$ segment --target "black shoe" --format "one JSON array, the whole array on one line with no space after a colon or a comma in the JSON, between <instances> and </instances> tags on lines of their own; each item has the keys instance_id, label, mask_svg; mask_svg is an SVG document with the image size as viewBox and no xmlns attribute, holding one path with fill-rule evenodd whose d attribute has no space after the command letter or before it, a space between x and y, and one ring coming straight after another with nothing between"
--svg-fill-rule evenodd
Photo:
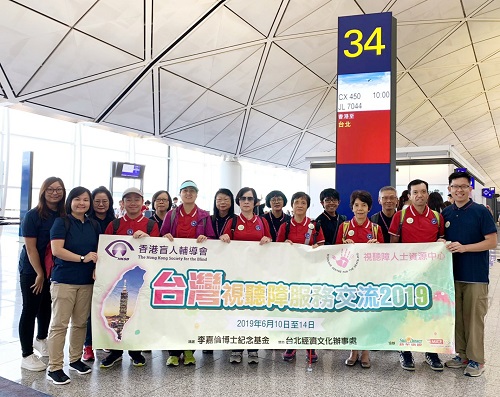
<instances>
[{"instance_id":1,"label":"black shoe","mask_svg":"<svg viewBox=\"0 0 500 397\"><path fill-rule=\"evenodd\" d=\"M437 353L425 353L425 360L428 365L429 363L430 368L435 371L443 371L443 365Z\"/></svg>"},{"instance_id":2,"label":"black shoe","mask_svg":"<svg viewBox=\"0 0 500 397\"><path fill-rule=\"evenodd\" d=\"M414 360L411 352L407 351L403 352L400 352L400 364L403 369L410 371L414 371L415 369Z\"/></svg>"},{"instance_id":3,"label":"black shoe","mask_svg":"<svg viewBox=\"0 0 500 397\"><path fill-rule=\"evenodd\" d=\"M213 354L213 350L203 350L202 353L205 354Z\"/></svg>"},{"instance_id":4,"label":"black shoe","mask_svg":"<svg viewBox=\"0 0 500 397\"><path fill-rule=\"evenodd\" d=\"M92 370L90 367L85 364L80 360L78 360L74 362L69 364L69 369L77 371L77 373L81 375L90 373Z\"/></svg>"},{"instance_id":5,"label":"black shoe","mask_svg":"<svg viewBox=\"0 0 500 397\"><path fill-rule=\"evenodd\" d=\"M103 368L108 368L112 366L117 362L122 360L122 352L120 351L121 352L112 351L108 356L101 361L100 367Z\"/></svg>"},{"instance_id":6,"label":"black shoe","mask_svg":"<svg viewBox=\"0 0 500 397\"><path fill-rule=\"evenodd\" d=\"M144 356L139 352L137 352L131 353L129 350L129 354L132 361L133 366L140 367L145 365L146 364L146 360Z\"/></svg>"},{"instance_id":7,"label":"black shoe","mask_svg":"<svg viewBox=\"0 0 500 397\"><path fill-rule=\"evenodd\" d=\"M57 385L62 385L70 383L71 379L66 375L62 369L54 371L48 371L47 374L47 379L52 380L53 383Z\"/></svg>"}]
</instances>

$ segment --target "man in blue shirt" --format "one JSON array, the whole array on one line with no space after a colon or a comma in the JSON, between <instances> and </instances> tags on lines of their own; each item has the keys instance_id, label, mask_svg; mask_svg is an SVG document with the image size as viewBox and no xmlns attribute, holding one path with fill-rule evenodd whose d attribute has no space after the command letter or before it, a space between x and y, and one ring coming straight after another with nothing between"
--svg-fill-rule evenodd
<instances>
[{"instance_id":1,"label":"man in blue shirt","mask_svg":"<svg viewBox=\"0 0 500 397\"><path fill-rule=\"evenodd\" d=\"M442 214L445 221L445 236L447 241L451 241L447 246L448 250L453 253L453 268L455 284L455 310L456 314L455 335L455 349L457 356L444 364L450 368L464 368L464 375L475 377L480 376L484 371L484 318L487 312L488 304L489 260L489 250L497 247L497 229L492 216L488 209L482 205L473 202L469 197L472 190L470 184L471 180L469 174L462 172L454 172L449 177L449 185L448 189L454 200L454 204L445 208Z\"/></svg>"}]
</instances>

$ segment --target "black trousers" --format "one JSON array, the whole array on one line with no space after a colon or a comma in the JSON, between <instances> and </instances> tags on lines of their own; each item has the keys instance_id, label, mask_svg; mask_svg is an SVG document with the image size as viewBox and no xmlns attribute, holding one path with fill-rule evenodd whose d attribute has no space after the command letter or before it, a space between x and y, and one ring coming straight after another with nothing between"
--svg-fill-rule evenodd
<instances>
[{"instance_id":1,"label":"black trousers","mask_svg":"<svg viewBox=\"0 0 500 397\"><path fill-rule=\"evenodd\" d=\"M48 335L48 331L51 317L51 307L50 284L46 279L43 286L42 292L35 295L30 287L35 283L36 275L26 275L20 274L20 284L23 302L23 307L19 322L19 335L22 351L22 356L26 357L33 354L33 346L35 319L37 322L37 339L46 339Z\"/></svg>"}]
</instances>

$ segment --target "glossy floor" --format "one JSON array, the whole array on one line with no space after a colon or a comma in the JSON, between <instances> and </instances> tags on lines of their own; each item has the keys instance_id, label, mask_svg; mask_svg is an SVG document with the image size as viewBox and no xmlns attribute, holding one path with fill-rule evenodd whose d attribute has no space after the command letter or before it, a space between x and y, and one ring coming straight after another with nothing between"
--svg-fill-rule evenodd
<instances>
[{"instance_id":1,"label":"glossy floor","mask_svg":"<svg viewBox=\"0 0 500 397\"><path fill-rule=\"evenodd\" d=\"M306 371L305 351L299 351L296 361L289 363L282 361L282 350L259 350L260 364L248 366L245 355L241 365L229 364L229 352L216 352L212 355L196 352L197 366L170 368L165 366L168 353L160 351L145 353L147 365L140 368L133 367L125 352L123 361L108 369L99 369L97 360L93 365L93 373L86 375L78 375L72 370L70 385L56 386L47 380L44 372L31 372L20 368L21 355L17 329L22 303L18 282L17 262L20 245L17 236L17 227L0 226L0 376L54 396L143 396L151 397L176 395L185 397L198 396L309 396L378 396L382 395L451 396L463 395L486 396L497 396L500 389L500 264L496 263L491 269L490 306L486 322L486 354L487 364L485 373L479 378L466 378L460 370L445 369L442 373L433 372L424 361L423 353L415 353L416 371L412 373L401 369L396 352L375 352L371 353L372 369L363 369L358 365L351 368L344 365L347 351L319 350L320 361L313 365L313 372ZM105 352L97 351L98 359L104 358ZM452 356L441 356L446 360ZM66 362L65 371L69 372Z\"/></svg>"}]
</instances>

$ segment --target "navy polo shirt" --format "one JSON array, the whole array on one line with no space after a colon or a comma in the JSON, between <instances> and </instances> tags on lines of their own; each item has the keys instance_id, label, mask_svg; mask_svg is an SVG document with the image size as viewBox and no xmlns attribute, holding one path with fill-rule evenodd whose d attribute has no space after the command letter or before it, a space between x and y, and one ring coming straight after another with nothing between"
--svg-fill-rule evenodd
<instances>
[{"instance_id":1,"label":"navy polo shirt","mask_svg":"<svg viewBox=\"0 0 500 397\"><path fill-rule=\"evenodd\" d=\"M51 241L60 239L64 240L64 248L71 252L83 257L89 252L97 252L97 248L100 231L100 227L95 227L87 217L83 223L71 215L67 215L70 223L67 233L64 218L57 218L50 232L50 237ZM56 257L54 263L54 267L52 271L51 278L53 282L68 284L78 285L93 284L93 271L95 267L95 263L91 261L87 263L66 261Z\"/></svg>"},{"instance_id":2,"label":"navy polo shirt","mask_svg":"<svg viewBox=\"0 0 500 397\"><path fill-rule=\"evenodd\" d=\"M470 201L460 208L454 204L445 208L442 213L445 223L445 237L447 241L455 242L456 241L464 245L477 243L483 241L486 235L498 232L492 216L488 209L484 206ZM474 283L489 283L489 250L479 252L453 253L453 259L454 279L459 282Z\"/></svg>"},{"instance_id":3,"label":"navy polo shirt","mask_svg":"<svg viewBox=\"0 0 500 397\"><path fill-rule=\"evenodd\" d=\"M38 211L35 207L27 212L22 222L21 231L23 237L36 238L36 247L40 257L40 262L43 269L44 265L44 260L46 248L50 240L50 232L55 220L60 214L56 211L48 211L48 218L45 220L41 219L39 215ZM31 264L28 257L26 247L24 244L20 253L19 266L18 266L20 274L27 275L31 274L36 276L36 273Z\"/></svg>"}]
</instances>

